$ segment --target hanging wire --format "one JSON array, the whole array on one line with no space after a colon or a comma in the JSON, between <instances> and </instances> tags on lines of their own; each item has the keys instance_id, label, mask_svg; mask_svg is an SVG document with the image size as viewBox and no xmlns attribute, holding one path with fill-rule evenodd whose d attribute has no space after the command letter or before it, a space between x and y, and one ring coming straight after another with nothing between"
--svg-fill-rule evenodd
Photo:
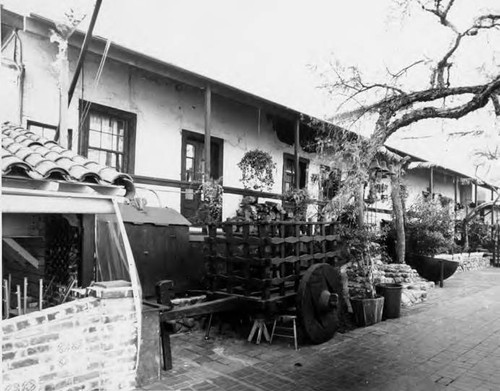
<instances>
[{"instance_id":1,"label":"hanging wire","mask_svg":"<svg viewBox=\"0 0 500 391\"><path fill-rule=\"evenodd\" d=\"M99 67L93 82L92 91L93 96L97 90L100 80L104 66L108 53L112 41L108 39L100 62ZM79 132L81 132L85 121L89 112L92 102L88 101L85 106L80 117Z\"/></svg>"}]
</instances>

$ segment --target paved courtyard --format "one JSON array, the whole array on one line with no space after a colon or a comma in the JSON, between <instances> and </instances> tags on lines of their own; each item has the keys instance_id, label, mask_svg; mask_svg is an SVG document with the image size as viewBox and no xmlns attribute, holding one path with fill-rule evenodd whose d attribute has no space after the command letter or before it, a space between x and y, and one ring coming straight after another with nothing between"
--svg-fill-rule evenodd
<instances>
[{"instance_id":1,"label":"paved courtyard","mask_svg":"<svg viewBox=\"0 0 500 391\"><path fill-rule=\"evenodd\" d=\"M272 345L247 343L244 339L218 335L214 326L211 341L204 341L202 332L172 336L173 370L162 373L162 379L142 390L386 390L394 391L407 390L500 390L500 269L486 269L457 274L445 282L445 288L434 288L426 302L404 311L399 319L386 321L370 327L356 329L343 334L337 333L331 341L318 346L301 346L297 352L290 347L287 340L276 340Z\"/></svg>"}]
</instances>

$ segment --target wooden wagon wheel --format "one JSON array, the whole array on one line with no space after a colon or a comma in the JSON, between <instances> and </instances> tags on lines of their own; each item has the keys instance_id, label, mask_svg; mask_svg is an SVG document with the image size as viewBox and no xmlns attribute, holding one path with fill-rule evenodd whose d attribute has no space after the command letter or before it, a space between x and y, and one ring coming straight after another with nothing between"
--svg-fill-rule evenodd
<instances>
[{"instance_id":1,"label":"wooden wagon wheel","mask_svg":"<svg viewBox=\"0 0 500 391\"><path fill-rule=\"evenodd\" d=\"M335 292L337 292L335 271L333 267L325 263L321 263L310 266L301 279L297 294L297 309L299 318L304 331L306 335L312 343L319 344L327 341L332 338L338 326L338 316L337 312L338 296Z\"/></svg>"}]
</instances>

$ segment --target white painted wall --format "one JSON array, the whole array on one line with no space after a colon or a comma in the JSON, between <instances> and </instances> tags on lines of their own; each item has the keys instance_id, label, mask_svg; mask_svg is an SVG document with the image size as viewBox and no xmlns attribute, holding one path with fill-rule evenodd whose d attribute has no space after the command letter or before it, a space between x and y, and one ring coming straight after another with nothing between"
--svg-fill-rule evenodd
<instances>
[{"instance_id":1,"label":"white painted wall","mask_svg":"<svg viewBox=\"0 0 500 391\"><path fill-rule=\"evenodd\" d=\"M79 129L79 98L88 101L137 114L135 157L135 174L166 179L181 180L181 159L182 129L204 134L204 92L200 90L154 75L133 67L107 59L97 89L94 80L101 58L88 52L83 70L83 85L80 77L68 114L70 127L74 131L72 150L78 150ZM282 181L283 152L293 153L293 147L279 141L264 110L260 115L260 128L258 108L242 104L214 94L212 100L212 136L224 139L223 176L224 185L233 187L242 188L240 181L241 173L237 165L246 151L257 148L270 152L276 164L275 183L270 192L281 193ZM58 124L58 96L57 72L53 65L58 47L47 39L30 33L21 32L26 76L23 121L32 120L53 125ZM180 210L180 189L139 184L139 194L147 199L150 205L165 206ZM226 194L224 198L223 219L233 215L242 197ZM74 71L79 51L69 48L70 76ZM300 155L310 159L309 174L320 171L313 155L302 153ZM315 198L318 193L318 185L308 181L309 189Z\"/></svg>"}]
</instances>

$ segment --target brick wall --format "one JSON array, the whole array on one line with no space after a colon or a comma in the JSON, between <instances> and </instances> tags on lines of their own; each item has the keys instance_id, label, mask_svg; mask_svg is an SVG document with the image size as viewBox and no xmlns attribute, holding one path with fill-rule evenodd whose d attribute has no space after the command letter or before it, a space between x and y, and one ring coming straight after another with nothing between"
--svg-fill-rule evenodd
<instances>
[{"instance_id":1,"label":"brick wall","mask_svg":"<svg viewBox=\"0 0 500 391\"><path fill-rule=\"evenodd\" d=\"M2 321L2 390L8 391L63 390L126 390L135 388L135 370L137 354L137 319L133 300L130 289L119 295L115 289L110 298L88 297L43 310Z\"/></svg>"}]
</instances>

